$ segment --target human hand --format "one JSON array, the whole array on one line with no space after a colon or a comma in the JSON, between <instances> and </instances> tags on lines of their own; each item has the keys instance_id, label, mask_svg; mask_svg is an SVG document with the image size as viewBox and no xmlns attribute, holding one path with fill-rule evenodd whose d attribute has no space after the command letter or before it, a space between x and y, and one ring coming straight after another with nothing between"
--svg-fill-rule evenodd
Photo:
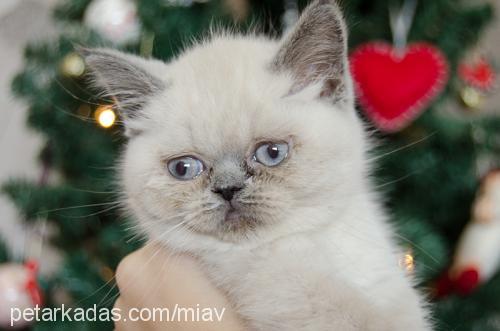
<instances>
[{"instance_id":1,"label":"human hand","mask_svg":"<svg viewBox=\"0 0 500 331\"><path fill-rule=\"evenodd\" d=\"M194 258L183 255L172 256L165 248L158 245L149 244L124 258L118 267L116 274L116 279L120 292L120 297L116 300L114 309L119 309L121 318L114 323L117 331L147 330L208 331L216 330L220 331L229 330L234 331L243 330L243 326L236 313L231 308L227 299L210 282L199 268ZM151 319L154 313L155 321ZM210 314L212 321L208 321ZM189 309L183 312L182 308Z\"/></svg>"}]
</instances>

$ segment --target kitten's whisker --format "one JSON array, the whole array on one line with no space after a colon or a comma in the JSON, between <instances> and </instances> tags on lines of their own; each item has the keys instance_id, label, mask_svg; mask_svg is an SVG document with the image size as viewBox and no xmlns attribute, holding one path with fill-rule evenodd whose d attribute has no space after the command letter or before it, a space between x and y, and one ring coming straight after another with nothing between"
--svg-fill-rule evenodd
<instances>
[{"instance_id":1,"label":"kitten's whisker","mask_svg":"<svg viewBox=\"0 0 500 331\"><path fill-rule=\"evenodd\" d=\"M93 117L81 116L74 113L70 111L66 110L61 107L60 107L55 104L50 100L47 98L40 97L42 98L51 105L54 109L67 115L71 117L76 118L82 121L90 123L96 123L96 121Z\"/></svg>"},{"instance_id":2,"label":"kitten's whisker","mask_svg":"<svg viewBox=\"0 0 500 331\"><path fill-rule=\"evenodd\" d=\"M185 221L178 224L176 226L165 233L163 233L160 237L151 239L145 246L157 244L158 248L150 258L144 263L142 267L138 268L139 270L145 268L148 264L152 262L153 260L165 246L164 238L162 238L165 234L169 233L178 228L178 227L183 225L183 223L188 221L189 220L185 220ZM175 252L171 252L168 257L163 263L165 266L167 261L172 258L175 254ZM121 289L123 290L127 285L122 284ZM119 294L118 292L118 294L114 296L116 298ZM133 281L138 280L136 277ZM147 293L143 294L146 295ZM114 298L110 299L113 300ZM163 266L162 269L164 268Z\"/></svg>"},{"instance_id":3,"label":"kitten's whisker","mask_svg":"<svg viewBox=\"0 0 500 331\"><path fill-rule=\"evenodd\" d=\"M160 249L157 249L153 255L137 270L141 270L147 267L147 266L154 258L160 251ZM149 241L143 248L143 250L146 246L154 244L153 243L153 241ZM129 284L122 284L122 290L128 286ZM139 280L135 277L131 279L129 277L129 279L134 281ZM119 295L118 293L117 295Z\"/></svg>"},{"instance_id":4,"label":"kitten's whisker","mask_svg":"<svg viewBox=\"0 0 500 331\"><path fill-rule=\"evenodd\" d=\"M439 261L433 256L428 252L420 246L408 238L404 237L404 236L397 233L394 235L399 238L408 243L424 254L432 260L438 264L439 264Z\"/></svg>"},{"instance_id":5,"label":"kitten's whisker","mask_svg":"<svg viewBox=\"0 0 500 331\"><path fill-rule=\"evenodd\" d=\"M109 195L116 194L124 194L127 192L121 191L103 191L85 190L86 189L73 188L73 190L81 192L89 193L100 194L111 194Z\"/></svg>"},{"instance_id":6,"label":"kitten's whisker","mask_svg":"<svg viewBox=\"0 0 500 331\"><path fill-rule=\"evenodd\" d=\"M182 212L184 213L179 213L175 215L173 215L165 219L160 219L152 221L144 222L139 222L136 224L127 228L127 230L133 230L137 228L138 228L145 232L149 230L155 229L155 225L159 223L163 223L168 224L169 221L182 217L187 216L187 212ZM183 223L186 223L190 221L189 219L185 219L185 220L179 223L172 228L170 228L171 231L175 230L178 227L183 225ZM128 239L127 242L128 243L134 240L143 235L145 235L142 233L137 233L137 234ZM164 235L163 233L160 237Z\"/></svg>"},{"instance_id":7,"label":"kitten's whisker","mask_svg":"<svg viewBox=\"0 0 500 331\"><path fill-rule=\"evenodd\" d=\"M97 106L101 106L102 105L98 103L94 103L89 100L85 100L77 96L73 93L61 83L59 79L55 78L56 83L58 84L60 88L73 98L78 101L80 101L86 104ZM89 94L89 96L93 96L91 95ZM86 90L85 92L87 93Z\"/></svg>"},{"instance_id":8,"label":"kitten's whisker","mask_svg":"<svg viewBox=\"0 0 500 331\"><path fill-rule=\"evenodd\" d=\"M376 186L375 185L374 189L379 189L405 180L415 175L422 173L425 169L419 169L400 177L390 181L384 183Z\"/></svg>"},{"instance_id":9,"label":"kitten's whisker","mask_svg":"<svg viewBox=\"0 0 500 331\"><path fill-rule=\"evenodd\" d=\"M88 168L100 170L116 170L119 168L116 166L88 166Z\"/></svg>"},{"instance_id":10,"label":"kitten's whisker","mask_svg":"<svg viewBox=\"0 0 500 331\"><path fill-rule=\"evenodd\" d=\"M146 233L138 232L137 233L131 236L127 239L126 238L126 243L129 244L135 241L135 240L139 241L140 240L148 240L147 234Z\"/></svg>"},{"instance_id":11,"label":"kitten's whisker","mask_svg":"<svg viewBox=\"0 0 500 331\"><path fill-rule=\"evenodd\" d=\"M121 207L120 205L115 205L105 209L86 215L80 216L62 215L65 217L71 219L87 218L88 217L94 216L105 213L107 212Z\"/></svg>"},{"instance_id":12,"label":"kitten's whisker","mask_svg":"<svg viewBox=\"0 0 500 331\"><path fill-rule=\"evenodd\" d=\"M372 162L393 154L406 149L414 146L430 138L436 134L436 132L433 132L415 141L408 144L404 145L389 152L379 155L376 156L367 160L367 162Z\"/></svg>"},{"instance_id":13,"label":"kitten's whisker","mask_svg":"<svg viewBox=\"0 0 500 331\"><path fill-rule=\"evenodd\" d=\"M118 292L110 297L110 298L103 302L103 300L97 305L103 307L108 307L112 303L120 296L120 292ZM108 294L107 292L106 296L110 294L111 292L112 291L108 291ZM118 286L115 283L114 287Z\"/></svg>"},{"instance_id":14,"label":"kitten's whisker","mask_svg":"<svg viewBox=\"0 0 500 331\"><path fill-rule=\"evenodd\" d=\"M159 272L155 275L158 277L163 274L163 272L165 268L174 258L178 258L180 256L174 251L168 251L169 253L167 257L161 261L162 265ZM142 293L142 298L138 300L138 302L137 306L142 306L142 302L149 296L149 292L156 290L156 284L153 282L149 283L152 285L149 291L144 291L143 295ZM154 255L156 256L163 248L163 243L159 242L156 243L160 246L159 247ZM158 283L160 282L155 282Z\"/></svg>"},{"instance_id":15,"label":"kitten's whisker","mask_svg":"<svg viewBox=\"0 0 500 331\"><path fill-rule=\"evenodd\" d=\"M113 282L114 282L115 278L114 274L113 277L112 277L97 289L90 294L84 298L75 303L75 306L78 306L82 303L89 299L98 293ZM105 297L116 287L116 283L112 285L111 289L106 292ZM102 303L103 299L101 299L101 300L97 305L98 307Z\"/></svg>"},{"instance_id":16,"label":"kitten's whisker","mask_svg":"<svg viewBox=\"0 0 500 331\"><path fill-rule=\"evenodd\" d=\"M47 210L45 210L37 212L37 214L48 213L59 211L75 209L80 208L84 208L101 206L110 205L118 205L122 203L119 201L115 201L113 202L107 202L91 204L75 206L65 207Z\"/></svg>"}]
</instances>

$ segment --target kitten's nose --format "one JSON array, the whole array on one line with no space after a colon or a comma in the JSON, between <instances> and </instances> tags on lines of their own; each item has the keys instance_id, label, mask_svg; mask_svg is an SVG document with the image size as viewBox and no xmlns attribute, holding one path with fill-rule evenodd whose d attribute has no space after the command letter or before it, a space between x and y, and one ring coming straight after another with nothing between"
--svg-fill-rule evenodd
<instances>
[{"instance_id":1,"label":"kitten's nose","mask_svg":"<svg viewBox=\"0 0 500 331\"><path fill-rule=\"evenodd\" d=\"M243 187L235 186L229 186L231 187L217 188L212 192L214 192L221 195L225 200L230 201L233 199L235 193L241 190L242 188Z\"/></svg>"}]
</instances>

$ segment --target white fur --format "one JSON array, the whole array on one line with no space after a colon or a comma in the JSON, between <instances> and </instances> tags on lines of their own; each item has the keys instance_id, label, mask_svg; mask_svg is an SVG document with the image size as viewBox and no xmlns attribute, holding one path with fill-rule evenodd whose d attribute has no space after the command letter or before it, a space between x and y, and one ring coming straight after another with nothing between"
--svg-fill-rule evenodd
<instances>
[{"instance_id":1,"label":"white fur","mask_svg":"<svg viewBox=\"0 0 500 331\"><path fill-rule=\"evenodd\" d=\"M149 102L143 111L149 116L135 120L134 126L142 128L142 133L130 141L124 157L122 178L127 194L127 203L149 238L160 241L177 252L190 252L199 258L205 270L214 283L225 292L251 330L429 330L423 301L398 265L399 250L391 240L392 233L368 179L366 156L367 142L360 122L351 106L343 110L318 97L313 87L291 96L287 95L293 83L291 77L271 72L267 67L278 50L278 42L256 37L239 37L223 36L196 46L178 59L151 74L164 81L168 88ZM208 178L203 175L192 181L178 181L168 174L164 161L171 156L185 154L198 155L210 168L228 153L247 156L257 140L262 139L293 139L292 151L284 164L271 170L280 182L265 183L250 177L247 184L254 189L269 216L269 224L241 234L230 236L218 235L209 228L204 232L195 231L202 222L216 224L222 217L214 211L224 202L209 190Z\"/></svg>"}]
</instances>

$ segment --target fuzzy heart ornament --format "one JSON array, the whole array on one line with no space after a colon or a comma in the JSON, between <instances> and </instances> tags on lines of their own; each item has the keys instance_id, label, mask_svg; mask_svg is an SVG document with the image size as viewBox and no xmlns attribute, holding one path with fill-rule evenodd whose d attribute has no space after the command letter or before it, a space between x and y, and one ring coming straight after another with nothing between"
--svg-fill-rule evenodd
<instances>
[{"instance_id":1,"label":"fuzzy heart ornament","mask_svg":"<svg viewBox=\"0 0 500 331\"><path fill-rule=\"evenodd\" d=\"M387 132L395 132L407 126L422 113L431 102L444 88L448 79L448 64L446 58L442 52L432 45L425 43L410 44L403 50L396 49L390 44L379 42L372 42L359 47L350 55L351 70L355 85L357 96L362 107L367 115L380 130Z\"/></svg>"}]
</instances>

